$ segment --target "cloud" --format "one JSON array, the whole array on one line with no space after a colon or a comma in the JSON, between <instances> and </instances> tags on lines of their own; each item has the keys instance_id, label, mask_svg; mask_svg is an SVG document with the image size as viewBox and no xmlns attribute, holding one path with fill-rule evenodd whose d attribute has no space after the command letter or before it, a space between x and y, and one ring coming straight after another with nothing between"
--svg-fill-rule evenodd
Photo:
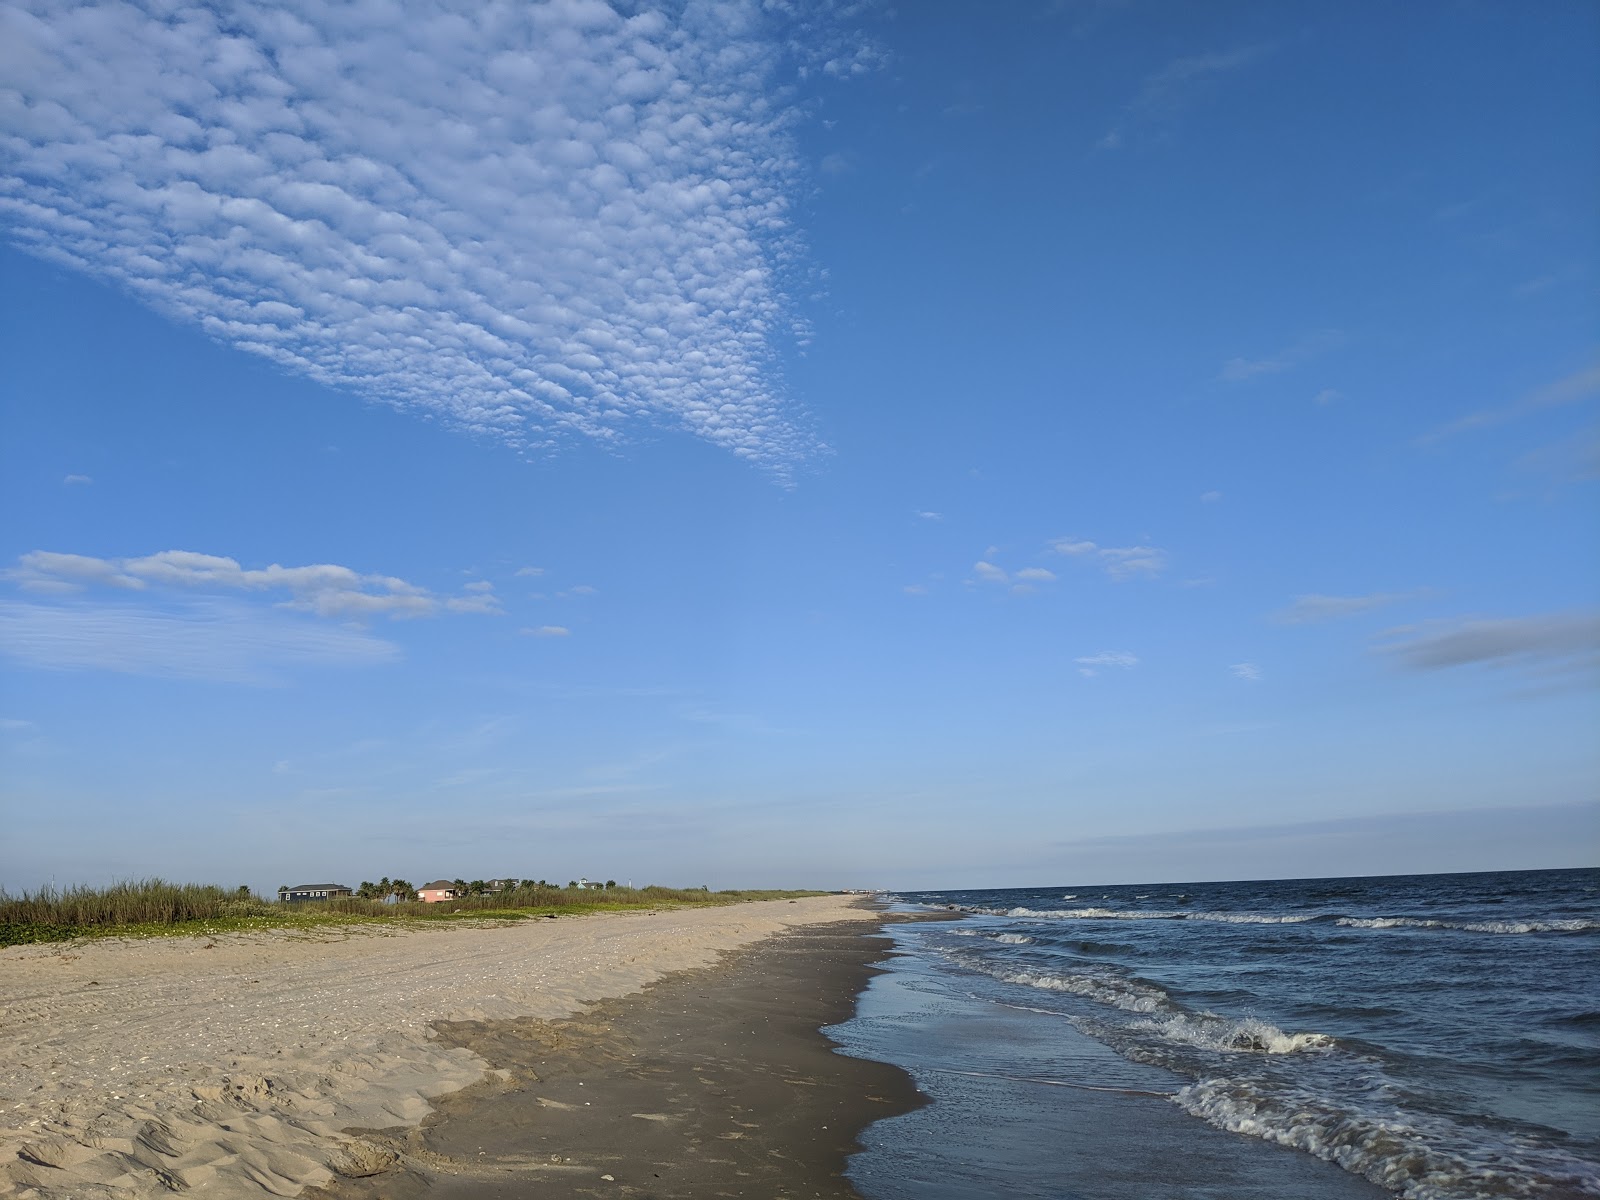
<instances>
[{"instance_id":1,"label":"cloud","mask_svg":"<svg viewBox=\"0 0 1600 1200\"><path fill-rule=\"evenodd\" d=\"M1202 503L1211 504L1220 502L1223 498L1223 493L1219 490L1210 490L1201 494L1199 498Z\"/></svg>"},{"instance_id":2,"label":"cloud","mask_svg":"<svg viewBox=\"0 0 1600 1200\"><path fill-rule=\"evenodd\" d=\"M927 586L922 584L912 584L904 586L902 590L904 594L915 596L923 596L928 594L929 590Z\"/></svg>"},{"instance_id":3,"label":"cloud","mask_svg":"<svg viewBox=\"0 0 1600 1200\"><path fill-rule=\"evenodd\" d=\"M1600 365L1592 365L1525 394L1513 403L1499 408L1483 410L1464 416L1424 435L1420 440L1422 444L1429 444L1464 433L1499 426L1546 409L1574 404L1600 394Z\"/></svg>"},{"instance_id":4,"label":"cloud","mask_svg":"<svg viewBox=\"0 0 1600 1200\"><path fill-rule=\"evenodd\" d=\"M1271 46L1250 46L1223 53L1208 53L1179 58L1146 78L1142 88L1099 142L1099 148L1108 150L1120 148L1135 133L1141 130L1168 124L1200 96L1210 81L1255 62L1271 52Z\"/></svg>"},{"instance_id":5,"label":"cloud","mask_svg":"<svg viewBox=\"0 0 1600 1200\"><path fill-rule=\"evenodd\" d=\"M1053 582L1058 578L1055 574L1047 569L1038 567L1028 567L1015 572L1014 578L1019 581L1032 583L1043 582Z\"/></svg>"},{"instance_id":6,"label":"cloud","mask_svg":"<svg viewBox=\"0 0 1600 1200\"><path fill-rule=\"evenodd\" d=\"M199 591L250 592L287 592L279 606L329 617L366 617L384 615L396 618L432 616L444 612L497 613L503 611L490 583L478 580L463 596L441 597L397 577L361 573L332 563L287 568L276 563L262 569L244 569L236 559L191 551L171 550L141 557L112 559L44 551L27 552L5 575L27 591L72 595L94 586L140 592L152 586Z\"/></svg>"},{"instance_id":7,"label":"cloud","mask_svg":"<svg viewBox=\"0 0 1600 1200\"><path fill-rule=\"evenodd\" d=\"M1334 388L1324 388L1313 397L1313 403L1322 406L1330 405L1342 398L1342 394Z\"/></svg>"},{"instance_id":8,"label":"cloud","mask_svg":"<svg viewBox=\"0 0 1600 1200\"><path fill-rule=\"evenodd\" d=\"M1262 678L1261 668L1256 664L1248 661L1229 665L1228 670L1235 678L1248 682L1259 682Z\"/></svg>"},{"instance_id":9,"label":"cloud","mask_svg":"<svg viewBox=\"0 0 1600 1200\"><path fill-rule=\"evenodd\" d=\"M1073 660L1079 666L1079 674L1085 677L1095 677L1101 668L1131 669L1140 663L1138 657L1128 652L1104 651L1093 655L1078 657Z\"/></svg>"},{"instance_id":10,"label":"cloud","mask_svg":"<svg viewBox=\"0 0 1600 1200\"><path fill-rule=\"evenodd\" d=\"M514 573L514 577L536 577L541 576L545 573L543 567L525 566L517 569Z\"/></svg>"},{"instance_id":11,"label":"cloud","mask_svg":"<svg viewBox=\"0 0 1600 1200\"><path fill-rule=\"evenodd\" d=\"M943 520L943 514L931 511L919 511L915 514L920 518L929 521L939 521Z\"/></svg>"},{"instance_id":12,"label":"cloud","mask_svg":"<svg viewBox=\"0 0 1600 1200\"><path fill-rule=\"evenodd\" d=\"M62 670L96 670L179 679L261 684L277 683L285 667L350 667L378 665L400 659L399 647L363 631L308 623L285 615L253 609L234 602L203 600L186 602L174 611L154 611L119 605L0 603L0 652L31 667Z\"/></svg>"},{"instance_id":13,"label":"cloud","mask_svg":"<svg viewBox=\"0 0 1600 1200\"><path fill-rule=\"evenodd\" d=\"M92 485L93 481L92 477L84 474L67 474L62 482L66 486L85 486Z\"/></svg>"},{"instance_id":14,"label":"cloud","mask_svg":"<svg viewBox=\"0 0 1600 1200\"><path fill-rule=\"evenodd\" d=\"M1569 611L1515 618L1475 619L1400 628L1388 632L1392 640L1381 649L1407 670L1430 671L1473 665L1545 669L1592 668L1600 664L1600 611Z\"/></svg>"},{"instance_id":15,"label":"cloud","mask_svg":"<svg viewBox=\"0 0 1600 1200\"><path fill-rule=\"evenodd\" d=\"M746 0L625 12L596 0L409 10L403 20L391 6L275 3L58 6L50 0L22 0L2 18L12 102L3 109L0 208L12 242L27 252L114 283L149 305L287 370L531 451L581 435L614 444L640 421L672 425L780 473L821 448L787 395L777 361L788 339L807 336L788 296L805 263L789 213L803 177L789 108L773 99L779 74L809 38L785 38L784 6ZM876 51L841 38L817 70L839 77L870 69Z\"/></svg>"},{"instance_id":16,"label":"cloud","mask_svg":"<svg viewBox=\"0 0 1600 1200\"><path fill-rule=\"evenodd\" d=\"M1097 563L1114 581L1123 582L1138 578L1154 578L1165 569L1167 562L1166 552L1160 548L1144 545L1129 547L1103 547L1092 541L1070 538L1059 538L1049 543L1051 549L1060 554Z\"/></svg>"},{"instance_id":17,"label":"cloud","mask_svg":"<svg viewBox=\"0 0 1600 1200\"><path fill-rule=\"evenodd\" d=\"M1243 382L1260 376L1287 371L1337 347L1344 342L1345 336L1341 330L1323 329L1309 334L1272 355L1259 359L1234 358L1227 361L1220 370L1218 378L1225 382ZM1325 391L1315 399L1321 404L1329 393Z\"/></svg>"},{"instance_id":18,"label":"cloud","mask_svg":"<svg viewBox=\"0 0 1600 1200\"><path fill-rule=\"evenodd\" d=\"M1513 465L1519 470L1545 476L1556 483L1580 482L1600 478L1600 428L1591 427L1582 430L1564 439L1532 450L1518 457Z\"/></svg>"},{"instance_id":19,"label":"cloud","mask_svg":"<svg viewBox=\"0 0 1600 1200\"><path fill-rule=\"evenodd\" d=\"M523 628L519 631L522 635L543 638L570 636L570 631L567 627L554 625L543 625L545 626Z\"/></svg>"},{"instance_id":20,"label":"cloud","mask_svg":"<svg viewBox=\"0 0 1600 1200\"><path fill-rule=\"evenodd\" d=\"M1363 596L1336 596L1317 594L1298 595L1290 605L1271 616L1276 623L1288 625L1310 624L1347 617L1380 608L1409 597L1413 593L1376 593Z\"/></svg>"},{"instance_id":21,"label":"cloud","mask_svg":"<svg viewBox=\"0 0 1600 1200\"><path fill-rule=\"evenodd\" d=\"M1004 569L984 559L975 563L972 569L974 574L980 579L988 582L1005 583L1009 581L1009 575Z\"/></svg>"}]
</instances>

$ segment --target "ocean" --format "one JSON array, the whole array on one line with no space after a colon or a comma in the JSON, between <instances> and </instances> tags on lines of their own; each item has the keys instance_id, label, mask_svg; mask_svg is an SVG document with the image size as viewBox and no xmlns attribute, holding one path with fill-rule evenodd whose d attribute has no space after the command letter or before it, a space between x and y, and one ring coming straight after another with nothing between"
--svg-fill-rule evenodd
<instances>
[{"instance_id":1,"label":"ocean","mask_svg":"<svg viewBox=\"0 0 1600 1200\"><path fill-rule=\"evenodd\" d=\"M1312 880L903 892L890 897L900 911L949 911L959 919L888 926L896 949L862 997L855 1018L828 1031L847 1053L896 1063L909 1071L931 1103L920 1111L872 1125L849 1169L857 1188L874 1200L969 1200L1000 1196L1110 1200L1174 1198L1333 1200L1399 1195L1410 1200L1568 1200L1600 1194L1600 869Z\"/></svg>"}]
</instances>

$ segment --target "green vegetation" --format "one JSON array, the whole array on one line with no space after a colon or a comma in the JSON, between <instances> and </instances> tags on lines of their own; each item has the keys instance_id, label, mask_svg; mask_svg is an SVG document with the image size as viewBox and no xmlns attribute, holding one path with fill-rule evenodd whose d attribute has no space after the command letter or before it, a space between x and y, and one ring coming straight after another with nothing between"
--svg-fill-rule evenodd
<instances>
[{"instance_id":1,"label":"green vegetation","mask_svg":"<svg viewBox=\"0 0 1600 1200\"><path fill-rule=\"evenodd\" d=\"M362 885L367 896L288 904L270 902L242 887L235 889L149 879L123 882L101 889L79 886L62 889L47 888L13 895L0 889L0 945L63 941L81 937L195 935L270 928L308 928L333 925L388 925L468 919L504 921L592 912L718 905L825 894L812 891L710 891L650 886L636 889L609 884L602 889L559 888L541 881L520 881L497 892L483 891L440 903L417 903L414 889L404 880Z\"/></svg>"}]
</instances>

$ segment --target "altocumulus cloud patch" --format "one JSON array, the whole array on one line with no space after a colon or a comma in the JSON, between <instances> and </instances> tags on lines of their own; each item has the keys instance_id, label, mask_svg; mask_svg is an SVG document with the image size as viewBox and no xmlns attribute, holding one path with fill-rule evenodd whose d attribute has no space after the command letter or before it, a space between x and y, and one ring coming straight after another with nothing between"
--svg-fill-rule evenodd
<instances>
[{"instance_id":1,"label":"altocumulus cloud patch","mask_svg":"<svg viewBox=\"0 0 1600 1200\"><path fill-rule=\"evenodd\" d=\"M782 471L818 447L785 395L775 358L780 340L798 334L781 282L795 252L786 206L798 171L784 108L770 97L782 39L768 5L732 0L627 16L596 0L442 6L269 4L69 6L27 1L0 14L6 89L0 91L0 208L14 244L110 281L214 336L318 380L534 450L572 433L612 441L640 417L679 426L740 456Z\"/></svg>"}]
</instances>

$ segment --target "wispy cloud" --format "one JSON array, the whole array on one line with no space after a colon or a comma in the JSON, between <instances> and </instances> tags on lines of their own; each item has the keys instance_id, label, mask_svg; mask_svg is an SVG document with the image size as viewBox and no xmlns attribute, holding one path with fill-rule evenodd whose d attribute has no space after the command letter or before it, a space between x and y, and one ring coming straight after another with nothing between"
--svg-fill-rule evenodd
<instances>
[{"instance_id":1,"label":"wispy cloud","mask_svg":"<svg viewBox=\"0 0 1600 1200\"><path fill-rule=\"evenodd\" d=\"M1241 662L1228 666L1229 673L1239 680L1252 683L1261 681L1263 677L1260 667L1256 664L1251 662Z\"/></svg>"},{"instance_id":2,"label":"wispy cloud","mask_svg":"<svg viewBox=\"0 0 1600 1200\"><path fill-rule=\"evenodd\" d=\"M939 521L943 520L943 514L932 511L919 511L915 513L920 519L930 521Z\"/></svg>"},{"instance_id":3,"label":"wispy cloud","mask_svg":"<svg viewBox=\"0 0 1600 1200\"><path fill-rule=\"evenodd\" d=\"M1078 666L1080 675L1087 677L1095 677L1104 668L1130 669L1136 666L1140 661L1137 656L1126 652L1104 651L1093 655L1078 657L1073 660Z\"/></svg>"},{"instance_id":4,"label":"wispy cloud","mask_svg":"<svg viewBox=\"0 0 1600 1200\"><path fill-rule=\"evenodd\" d=\"M805 337L788 299L785 275L799 259L787 211L801 175L788 112L772 99L775 73L786 60L781 5L729 0L713 8L623 10L591 1L395 13L387 7L260 3L60 6L45 0L23 0L4 16L8 84L16 99L0 119L7 146L0 205L12 241L31 253L117 283L150 305L294 372L532 450L574 433L613 443L637 419L663 421L776 470L814 453L818 444L788 400L776 362L784 336ZM872 53L839 51L817 65L827 75L870 69Z\"/></svg>"},{"instance_id":5,"label":"wispy cloud","mask_svg":"<svg viewBox=\"0 0 1600 1200\"><path fill-rule=\"evenodd\" d=\"M0 652L31 667L64 670L94 669L129 674L219 682L265 684L279 682L284 668L373 666L399 659L399 647L364 631L315 623L229 601L203 600L184 603L171 611L156 611L124 605L0 603Z\"/></svg>"},{"instance_id":6,"label":"wispy cloud","mask_svg":"<svg viewBox=\"0 0 1600 1200\"><path fill-rule=\"evenodd\" d=\"M1055 539L1050 544L1050 549L1059 554L1098 565L1115 581L1121 582L1139 578L1154 578L1166 568L1167 554L1162 548L1146 545L1123 547L1105 547L1092 541L1068 537Z\"/></svg>"},{"instance_id":7,"label":"wispy cloud","mask_svg":"<svg viewBox=\"0 0 1600 1200\"><path fill-rule=\"evenodd\" d=\"M1361 596L1338 596L1318 594L1298 595L1289 606L1273 614L1272 619L1279 624L1294 625L1316 623L1343 618L1378 609L1410 597L1415 593L1375 593Z\"/></svg>"},{"instance_id":8,"label":"wispy cloud","mask_svg":"<svg viewBox=\"0 0 1600 1200\"><path fill-rule=\"evenodd\" d=\"M87 486L93 483L93 478L85 474L67 474L62 482L66 486Z\"/></svg>"},{"instance_id":9,"label":"wispy cloud","mask_svg":"<svg viewBox=\"0 0 1600 1200\"><path fill-rule=\"evenodd\" d=\"M476 580L459 596L441 596L397 577L360 573L350 568L332 564L285 567L277 564L248 570L233 558L182 550L169 550L142 557L113 559L45 551L25 553L5 576L29 592L64 595L99 587L138 592L152 587L217 592L255 592L287 594L279 606L329 617L426 617L445 612L495 614L503 611L490 583Z\"/></svg>"},{"instance_id":10,"label":"wispy cloud","mask_svg":"<svg viewBox=\"0 0 1600 1200\"><path fill-rule=\"evenodd\" d=\"M1218 378L1225 382L1242 382L1262 376L1287 371L1338 347L1346 340L1343 332L1335 329L1322 329L1306 335L1278 351L1265 357L1255 359L1238 357L1228 360L1220 369ZM1330 399L1337 394L1325 391L1316 398L1318 403L1326 403L1325 396Z\"/></svg>"},{"instance_id":11,"label":"wispy cloud","mask_svg":"<svg viewBox=\"0 0 1600 1200\"><path fill-rule=\"evenodd\" d=\"M1420 440L1424 444L1429 444L1464 433L1491 428L1517 420L1543 410L1577 403L1600 394L1600 365L1594 365L1574 372L1526 394L1510 404L1469 414L1425 434Z\"/></svg>"},{"instance_id":12,"label":"wispy cloud","mask_svg":"<svg viewBox=\"0 0 1600 1200\"><path fill-rule=\"evenodd\" d=\"M1505 668L1593 668L1600 664L1600 611L1568 611L1514 618L1472 619L1405 627L1389 631L1390 641L1381 648L1400 665L1412 670L1427 671L1477 665Z\"/></svg>"},{"instance_id":13,"label":"wispy cloud","mask_svg":"<svg viewBox=\"0 0 1600 1200\"><path fill-rule=\"evenodd\" d=\"M555 625L544 625L544 626L524 628L519 631L522 635L542 638L564 638L570 636L570 631L567 627Z\"/></svg>"},{"instance_id":14,"label":"wispy cloud","mask_svg":"<svg viewBox=\"0 0 1600 1200\"><path fill-rule=\"evenodd\" d=\"M1013 594L1024 595L1035 593L1039 585L1056 581L1057 576L1046 568L1038 567L1027 567L1011 572L991 561L999 552L999 547L989 547L984 558L973 565L972 572L976 579L989 583L1007 585Z\"/></svg>"},{"instance_id":15,"label":"wispy cloud","mask_svg":"<svg viewBox=\"0 0 1600 1200\"><path fill-rule=\"evenodd\" d=\"M1271 53L1272 46L1258 45L1239 48L1232 51L1207 53L1178 58L1146 78L1138 94L1131 100L1098 144L1100 148L1110 150L1120 148L1136 133L1170 124L1183 110L1200 98L1209 83L1261 59Z\"/></svg>"}]
</instances>

